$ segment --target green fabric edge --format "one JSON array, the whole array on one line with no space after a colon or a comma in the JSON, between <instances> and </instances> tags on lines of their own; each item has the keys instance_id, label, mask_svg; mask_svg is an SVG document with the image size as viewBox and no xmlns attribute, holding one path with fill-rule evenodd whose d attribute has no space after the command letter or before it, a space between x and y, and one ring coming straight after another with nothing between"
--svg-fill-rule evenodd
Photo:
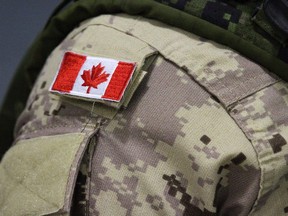
<instances>
[{"instance_id":1,"label":"green fabric edge","mask_svg":"<svg viewBox=\"0 0 288 216\"><path fill-rule=\"evenodd\" d=\"M44 30L38 36L23 59L18 68L8 91L0 112L0 158L10 146L13 140L13 128L17 118L22 110L35 80L45 61L50 53L66 36L71 31L83 20L103 14L126 13L132 15L140 15L149 18L158 20L170 25L175 26L221 44L226 45L239 52L243 55L262 65L279 76L284 80L288 80L288 65L279 59L264 51L230 32L199 18L162 4L149 0L82 0L74 3L52 18ZM18 90L21 86L21 91Z\"/></svg>"},{"instance_id":2,"label":"green fabric edge","mask_svg":"<svg viewBox=\"0 0 288 216\"><path fill-rule=\"evenodd\" d=\"M252 20L255 24L259 26L259 28L275 40L279 42L282 46L285 46L287 41L287 37L279 30L276 27L272 25L266 16L263 10L263 8L261 8Z\"/></svg>"}]
</instances>

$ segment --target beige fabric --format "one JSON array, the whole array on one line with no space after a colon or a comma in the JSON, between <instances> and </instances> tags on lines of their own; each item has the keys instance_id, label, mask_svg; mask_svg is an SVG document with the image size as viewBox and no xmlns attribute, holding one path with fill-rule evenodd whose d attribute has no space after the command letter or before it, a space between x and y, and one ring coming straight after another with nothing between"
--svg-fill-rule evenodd
<instances>
[{"instance_id":1,"label":"beige fabric","mask_svg":"<svg viewBox=\"0 0 288 216\"><path fill-rule=\"evenodd\" d=\"M65 42L57 48L55 52L59 49L63 49L63 44L68 43L66 44L72 43L73 45L69 47L65 47L65 51L69 50L81 54L99 57L103 57L110 58L122 61L131 61L137 63L137 67L135 72L133 76L125 93L124 97L120 103L100 101L108 106L114 107L115 109L119 109L124 103L127 104L129 103L129 99L140 83L143 78L145 72L141 71L146 59L155 53L155 50L151 48L148 44L141 41L136 38L126 34L124 34L112 28L108 28L104 26L94 26L84 29L81 26L81 32L79 28L74 30L65 40ZM94 110L94 113L99 114L112 118L117 110L110 109L110 113L105 113L105 108L99 108ZM91 108L90 103L81 103L81 97L77 104L77 105L88 110ZM53 72L56 69L52 69ZM68 99L67 101L72 101Z\"/></svg>"},{"instance_id":2,"label":"beige fabric","mask_svg":"<svg viewBox=\"0 0 288 216\"><path fill-rule=\"evenodd\" d=\"M0 215L6 216L19 215L33 215L37 216L46 214L56 212L63 208L66 197L66 195L71 196L71 194L66 194L66 189L69 178L73 178L70 174L73 161L78 150L86 135L79 133L77 134L68 134L42 137L19 141L5 156L2 161L0 168Z\"/></svg>"},{"instance_id":3,"label":"beige fabric","mask_svg":"<svg viewBox=\"0 0 288 216\"><path fill-rule=\"evenodd\" d=\"M133 17L126 15L115 16L111 15L105 15L89 20L83 23L81 29L86 28L90 25L103 26L108 26L138 38L152 46L168 59L175 63L180 67L186 70L202 85L211 91L212 94L216 95L223 104L227 107L237 101L267 86L276 82L278 78L270 76L265 69L254 63L246 59L237 53L226 47L199 37L195 35L173 27L169 26L157 21L146 19L142 17Z\"/></svg>"},{"instance_id":4,"label":"beige fabric","mask_svg":"<svg viewBox=\"0 0 288 216\"><path fill-rule=\"evenodd\" d=\"M284 82L279 82L260 91L242 100L231 110L231 114L253 144L257 153L262 170L262 176L261 189L255 210L252 215L281 215L285 212L283 210L287 205L288 195L287 191L288 181L287 169L288 161L288 147L287 143L288 137L288 84ZM276 206L283 206L283 209L279 208L272 208Z\"/></svg>"},{"instance_id":5,"label":"beige fabric","mask_svg":"<svg viewBox=\"0 0 288 216\"><path fill-rule=\"evenodd\" d=\"M245 215L250 211L259 191L260 169L254 148L233 120L221 105L217 102L182 70L161 57L156 61L147 81L141 85L139 92L127 109L119 113L109 124L99 131L99 139L92 159L91 180L89 195L89 210L91 215L119 215L215 215L216 210L225 214L237 213L237 206L247 206L237 215ZM234 204L229 206L229 201ZM237 181L238 177L243 181Z\"/></svg>"},{"instance_id":6,"label":"beige fabric","mask_svg":"<svg viewBox=\"0 0 288 216\"><path fill-rule=\"evenodd\" d=\"M85 137L78 151L75 143L74 158L72 153L65 161L71 166L70 171L63 172L66 186L66 190L62 184L60 191L65 192L64 204L60 197L56 207L40 201L20 188L20 193L31 205L20 206L18 216L22 207L26 212L42 209L53 211L61 210L57 215L71 212L75 215L202 215L208 216L223 215L252 216L274 215L271 209L268 210L266 204L277 209L276 214L282 215L285 208L285 189L287 185L287 124L287 84L273 77L262 68L228 48L160 23L137 17L104 15L87 21L69 35L53 52L48 59L27 102L27 106L18 121L15 134L18 141L15 148L23 147L22 142L33 142L38 139L48 140L44 145L58 147L50 143L55 137L62 139L83 132ZM79 100L63 98L49 94L48 90L64 53L67 49L85 54L136 61L142 66L147 56L157 52L161 53L144 76L138 71L139 80L131 86L127 99L132 100L129 104L124 101L125 109L115 109L111 106ZM3 177L3 189L6 194L15 183L7 181L7 173ZM3 161L1 171L5 173L8 162ZM51 170L61 161L55 158L55 164L51 160ZM29 148L22 148L18 155L29 152ZM70 208L73 191L75 196L72 208ZM8 202L10 198L2 197L2 203ZM11 160L16 156L11 148ZM284 197L284 200L277 200L277 196ZM76 173L78 178L74 189ZM64 148L59 147L60 155ZM82 165L78 173L80 160ZM66 147L72 145L64 142ZM94 138L88 142L90 136Z\"/></svg>"}]
</instances>

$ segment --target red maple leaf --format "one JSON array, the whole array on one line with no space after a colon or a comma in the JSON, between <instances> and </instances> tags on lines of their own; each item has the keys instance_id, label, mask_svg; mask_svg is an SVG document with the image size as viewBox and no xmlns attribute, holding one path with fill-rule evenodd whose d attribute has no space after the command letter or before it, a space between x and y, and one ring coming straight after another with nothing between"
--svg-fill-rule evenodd
<instances>
[{"instance_id":1,"label":"red maple leaf","mask_svg":"<svg viewBox=\"0 0 288 216\"><path fill-rule=\"evenodd\" d=\"M96 67L95 67L94 65L92 68L92 72L91 74L91 70L84 70L83 74L81 76L84 81L85 82L81 85L84 86L88 86L87 93L88 95L90 92L91 87L92 87L97 89L98 85L102 83L107 81L110 74L107 74L105 70L103 73L104 67L104 66L102 67L100 62Z\"/></svg>"}]
</instances>

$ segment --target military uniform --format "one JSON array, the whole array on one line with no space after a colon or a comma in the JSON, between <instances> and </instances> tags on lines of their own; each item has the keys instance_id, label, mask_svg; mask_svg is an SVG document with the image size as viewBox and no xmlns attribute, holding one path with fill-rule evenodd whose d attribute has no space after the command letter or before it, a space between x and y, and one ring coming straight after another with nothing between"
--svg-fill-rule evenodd
<instances>
[{"instance_id":1,"label":"military uniform","mask_svg":"<svg viewBox=\"0 0 288 216\"><path fill-rule=\"evenodd\" d=\"M288 182L287 175L288 151L287 138L288 85L282 79L228 47L167 24L138 15L118 14L104 14L85 20L71 31L65 38L49 55L34 85L24 109L16 123L14 145L3 157L0 167L0 215L242 215L285 215L288 211ZM137 62L137 67L124 96L120 103L87 100L54 94L48 91L54 80L64 55L67 51L87 55ZM160 7L167 7L157 3L152 3ZM129 7L128 0L125 8Z\"/></svg>"}]
</instances>

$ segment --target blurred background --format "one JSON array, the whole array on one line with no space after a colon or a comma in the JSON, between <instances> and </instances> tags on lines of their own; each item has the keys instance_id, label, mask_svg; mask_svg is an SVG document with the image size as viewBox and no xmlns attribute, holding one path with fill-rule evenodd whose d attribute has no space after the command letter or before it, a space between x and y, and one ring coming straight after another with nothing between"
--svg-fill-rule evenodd
<instances>
[{"instance_id":1,"label":"blurred background","mask_svg":"<svg viewBox=\"0 0 288 216\"><path fill-rule=\"evenodd\" d=\"M44 26L50 15L56 6L62 1L60 0L51 0L47 1L33 0L0 0L0 70L0 105L2 104L6 92L17 66L20 62L22 57L34 39Z\"/></svg>"}]
</instances>

